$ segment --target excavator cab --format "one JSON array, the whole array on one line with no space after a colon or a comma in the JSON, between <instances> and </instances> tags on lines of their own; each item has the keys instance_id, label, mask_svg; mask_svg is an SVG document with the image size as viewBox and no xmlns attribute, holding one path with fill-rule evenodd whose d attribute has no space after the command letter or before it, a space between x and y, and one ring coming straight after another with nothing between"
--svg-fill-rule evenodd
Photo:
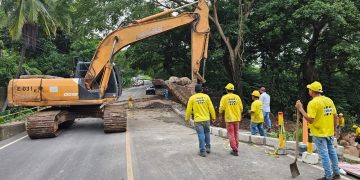
<instances>
[{"instance_id":1,"label":"excavator cab","mask_svg":"<svg viewBox=\"0 0 360 180\"><path fill-rule=\"evenodd\" d=\"M97 90L100 88L93 88L96 90L90 90L90 91L86 89L85 84L84 78L89 69L90 65L90 62L88 62L78 61L74 69L75 73L74 71L75 78L79 78L79 98L80 100L84 100L101 99L100 92ZM120 72L115 64L114 64L112 69L111 72L107 88L104 95L104 98L120 97L122 93L122 78ZM99 87L99 80L98 80L94 82L95 86L95 87Z\"/></svg>"}]
</instances>

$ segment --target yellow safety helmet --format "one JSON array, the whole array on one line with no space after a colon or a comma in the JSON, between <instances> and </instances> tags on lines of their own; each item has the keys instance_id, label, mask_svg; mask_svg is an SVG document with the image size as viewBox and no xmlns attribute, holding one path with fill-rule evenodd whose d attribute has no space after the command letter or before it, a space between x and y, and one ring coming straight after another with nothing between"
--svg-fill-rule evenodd
<instances>
[{"instance_id":1,"label":"yellow safety helmet","mask_svg":"<svg viewBox=\"0 0 360 180\"><path fill-rule=\"evenodd\" d=\"M260 96L260 92L256 90L254 90L251 95L254 96L259 97Z\"/></svg>"},{"instance_id":2,"label":"yellow safety helmet","mask_svg":"<svg viewBox=\"0 0 360 180\"><path fill-rule=\"evenodd\" d=\"M230 90L232 90L233 92L234 88L234 85L232 83L228 83L225 87L225 89Z\"/></svg>"},{"instance_id":3,"label":"yellow safety helmet","mask_svg":"<svg viewBox=\"0 0 360 180\"><path fill-rule=\"evenodd\" d=\"M343 116L343 113L339 113L339 116Z\"/></svg>"},{"instance_id":4,"label":"yellow safety helmet","mask_svg":"<svg viewBox=\"0 0 360 180\"><path fill-rule=\"evenodd\" d=\"M356 125L351 126L354 128L358 128L358 126Z\"/></svg>"},{"instance_id":5,"label":"yellow safety helmet","mask_svg":"<svg viewBox=\"0 0 360 180\"><path fill-rule=\"evenodd\" d=\"M316 81L314 81L314 82L308 85L307 84L307 88L311 90L316 92L323 93L322 86L320 82Z\"/></svg>"}]
</instances>

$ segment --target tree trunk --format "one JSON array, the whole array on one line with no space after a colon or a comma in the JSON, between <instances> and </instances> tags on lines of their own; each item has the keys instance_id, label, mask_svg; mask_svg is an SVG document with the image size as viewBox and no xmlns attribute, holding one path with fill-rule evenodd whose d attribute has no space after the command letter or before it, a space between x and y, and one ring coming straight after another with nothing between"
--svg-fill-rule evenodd
<instances>
[{"instance_id":1,"label":"tree trunk","mask_svg":"<svg viewBox=\"0 0 360 180\"><path fill-rule=\"evenodd\" d=\"M301 100L307 104L307 103L310 99L306 86L306 85L311 83L316 79L315 72L315 64L316 59L317 47L322 31L322 29L325 25L321 26L321 27L314 25L313 27L313 31L312 38L307 49L307 51L305 55L304 60L301 64L300 68L300 73L301 77L299 79L299 91L300 91L299 95Z\"/></svg>"},{"instance_id":2,"label":"tree trunk","mask_svg":"<svg viewBox=\"0 0 360 180\"><path fill-rule=\"evenodd\" d=\"M229 58L229 62L231 62L231 67L232 71L231 74L232 80L235 86L235 92L241 96L242 98L243 96L242 88L241 77L241 70L239 60L237 57L238 56L230 55Z\"/></svg>"},{"instance_id":3,"label":"tree trunk","mask_svg":"<svg viewBox=\"0 0 360 180\"><path fill-rule=\"evenodd\" d=\"M7 101L8 103L7 97L6 99L2 108L1 107L1 112L4 112L7 108Z\"/></svg>"},{"instance_id":4,"label":"tree trunk","mask_svg":"<svg viewBox=\"0 0 360 180\"><path fill-rule=\"evenodd\" d=\"M21 51L21 55L20 60L18 65L18 69L16 73L15 79L19 78L22 72L22 66L24 62L25 57L26 49L25 45L23 45Z\"/></svg>"}]
</instances>

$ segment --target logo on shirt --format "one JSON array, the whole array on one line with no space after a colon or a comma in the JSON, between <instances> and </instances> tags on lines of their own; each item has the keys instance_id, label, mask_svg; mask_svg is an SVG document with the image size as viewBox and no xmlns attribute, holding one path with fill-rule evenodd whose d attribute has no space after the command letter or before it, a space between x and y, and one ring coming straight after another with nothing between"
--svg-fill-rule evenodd
<instances>
[{"instance_id":1,"label":"logo on shirt","mask_svg":"<svg viewBox=\"0 0 360 180\"><path fill-rule=\"evenodd\" d=\"M205 98L203 97L200 97L196 98L196 103L199 104L204 104L205 102Z\"/></svg>"},{"instance_id":2,"label":"logo on shirt","mask_svg":"<svg viewBox=\"0 0 360 180\"><path fill-rule=\"evenodd\" d=\"M333 111L333 108L330 106L325 106L324 109L324 116L332 115Z\"/></svg>"},{"instance_id":3,"label":"logo on shirt","mask_svg":"<svg viewBox=\"0 0 360 180\"><path fill-rule=\"evenodd\" d=\"M231 105L236 105L237 103L236 99L228 99L228 104Z\"/></svg>"}]
</instances>

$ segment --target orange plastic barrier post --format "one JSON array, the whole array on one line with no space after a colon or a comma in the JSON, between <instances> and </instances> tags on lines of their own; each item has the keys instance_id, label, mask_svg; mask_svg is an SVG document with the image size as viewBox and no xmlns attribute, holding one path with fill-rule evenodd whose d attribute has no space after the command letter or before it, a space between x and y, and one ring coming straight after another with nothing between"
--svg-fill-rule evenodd
<instances>
[{"instance_id":1,"label":"orange plastic barrier post","mask_svg":"<svg viewBox=\"0 0 360 180\"><path fill-rule=\"evenodd\" d=\"M303 133L303 143L306 144L308 143L308 130L307 121L304 117L303 119L303 129L302 127Z\"/></svg>"}]
</instances>

